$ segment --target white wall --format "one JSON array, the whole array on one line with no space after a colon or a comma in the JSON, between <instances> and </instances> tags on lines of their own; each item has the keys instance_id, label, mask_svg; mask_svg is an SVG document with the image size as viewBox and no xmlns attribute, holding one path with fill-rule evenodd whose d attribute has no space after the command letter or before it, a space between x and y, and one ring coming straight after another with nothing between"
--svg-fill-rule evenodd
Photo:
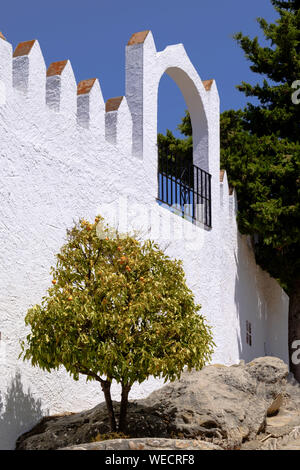
<instances>
[{"instance_id":1,"label":"white wall","mask_svg":"<svg viewBox=\"0 0 300 470\"><path fill-rule=\"evenodd\" d=\"M152 228L157 228L153 220L157 220L166 225L170 222L177 237L152 233L170 255L183 260L188 284L192 289L208 321L212 325L216 347L213 362L229 364L267 354L277 355L287 362L287 315L288 299L276 282L256 265L252 249L247 239L238 233L235 219L236 209L235 195L229 195L226 173L222 183L219 178L219 100L215 82L207 92L181 45L172 46L157 54L151 32L133 39L126 49L126 95L114 115L106 116L100 87L98 81L85 93L76 96L76 85L70 62L62 66L54 65L46 78L44 61L38 43L18 49L26 53L13 59L10 43L0 39L0 234L0 449L13 448L17 436L29 429L43 414L88 409L104 399L98 384L85 384L85 377L75 383L64 371L45 373L18 359L20 351L19 340L25 338L24 318L28 308L40 300L50 282L49 267L54 264L54 256L64 241L65 230L81 217L92 219L99 212L107 213L106 203L125 204L128 196L129 206L138 201L142 209L135 217L136 226L143 228L145 237L150 224L146 215L152 211ZM157 93L160 77L166 71L177 81L192 111L194 132L197 136L193 159L208 169L212 175L213 226L210 230L195 226L157 204L157 155L156 144L157 110ZM132 389L131 398L145 397L162 382L150 380ZM245 340L246 319L253 324L253 346L249 347ZM119 387L113 388L113 399L119 399ZM180 231L185 233L185 241L177 235ZM106 218L113 218L111 211Z\"/></svg>"}]
</instances>

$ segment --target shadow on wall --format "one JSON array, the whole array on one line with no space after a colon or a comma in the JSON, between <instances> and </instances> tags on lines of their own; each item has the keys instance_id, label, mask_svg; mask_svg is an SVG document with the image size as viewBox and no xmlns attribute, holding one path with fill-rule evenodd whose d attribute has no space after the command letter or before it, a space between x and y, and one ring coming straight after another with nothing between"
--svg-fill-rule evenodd
<instances>
[{"instance_id":1,"label":"shadow on wall","mask_svg":"<svg viewBox=\"0 0 300 470\"><path fill-rule=\"evenodd\" d=\"M238 339L239 357L247 362L252 360L257 357L271 355L271 351L267 351L265 340L267 316L273 313L268 311L268 306L264 288L265 273L256 265L250 241L247 237L238 235L238 248L235 257L236 273L234 296L240 328L238 333L239 341Z\"/></svg>"},{"instance_id":2,"label":"shadow on wall","mask_svg":"<svg viewBox=\"0 0 300 470\"><path fill-rule=\"evenodd\" d=\"M11 450L15 448L16 439L23 433L27 431L42 418L41 400L35 400L28 388L27 393L23 390L23 386L21 378L21 374L17 372L10 385L4 397L0 396L0 446L1 450Z\"/></svg>"}]
</instances>

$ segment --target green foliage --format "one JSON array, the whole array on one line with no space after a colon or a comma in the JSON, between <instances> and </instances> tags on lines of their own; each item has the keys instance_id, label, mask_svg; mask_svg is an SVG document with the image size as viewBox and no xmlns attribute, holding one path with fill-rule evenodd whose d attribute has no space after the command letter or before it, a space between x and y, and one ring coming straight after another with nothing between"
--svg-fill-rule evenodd
<instances>
[{"instance_id":1,"label":"green foliage","mask_svg":"<svg viewBox=\"0 0 300 470\"><path fill-rule=\"evenodd\" d=\"M257 105L248 103L244 111L244 121L245 129L258 136L274 134L281 138L287 138L295 142L299 141L299 131L300 107L293 103L291 97L295 90L292 85L300 78L300 12L299 1L280 2L272 0L272 4L276 7L279 17L276 22L269 24L264 18L258 18L258 23L269 45L265 47L260 46L258 38L251 39L241 33L236 34L235 38L243 50L247 59L252 63L250 69L264 78L262 82L254 85L243 82L237 88L247 96L259 100Z\"/></svg>"},{"instance_id":2,"label":"green foliage","mask_svg":"<svg viewBox=\"0 0 300 470\"><path fill-rule=\"evenodd\" d=\"M265 47L260 46L257 38L252 39L239 33L234 36L244 52L247 59L252 63L251 70L263 76L265 80L253 86L244 82L237 88L247 96L258 100L258 104L248 103L243 111L226 111L221 117L221 163L228 173L230 183L236 188L238 199L238 219L241 232L253 235L256 257L259 264L278 280L289 294L293 291L294 280L300 278L300 151L299 136L300 106L293 103L292 96L294 91L293 82L300 78L300 1L271 1L280 16L274 24L269 24L263 19L259 17L258 22L269 45Z\"/></svg>"},{"instance_id":3,"label":"green foliage","mask_svg":"<svg viewBox=\"0 0 300 470\"><path fill-rule=\"evenodd\" d=\"M35 306L28 311L25 321L31 328L26 343L22 344L23 358L31 361L32 365L50 371L63 365L75 380L84 373L89 381L104 376L110 384L113 379L130 387L135 381L142 382L150 376L172 380L179 377L184 367L200 369L210 360L213 347L212 334L203 316L199 314L200 306L195 304L193 295L186 285L185 276L181 261L171 259L150 240L142 242L130 236L116 233L114 238L101 217L97 217L92 224L81 219L67 234L67 241L57 256L57 265L52 268L53 280L51 286L39 305Z\"/></svg>"},{"instance_id":4,"label":"green foliage","mask_svg":"<svg viewBox=\"0 0 300 470\"><path fill-rule=\"evenodd\" d=\"M274 277L279 280L283 287L289 292L294 279L300 276L300 258L299 254L300 242L300 147L298 143L291 142L287 139L280 139L274 135L259 137L244 130L241 122L235 122L240 117L240 112L229 111L222 114L222 125L223 141L227 144L222 148L221 155L223 166L228 171L230 183L236 188L238 199L238 220L240 232L253 236L255 250L257 262Z\"/></svg>"},{"instance_id":5,"label":"green foliage","mask_svg":"<svg viewBox=\"0 0 300 470\"><path fill-rule=\"evenodd\" d=\"M300 79L300 1L271 1L280 16L275 24L269 24L263 19L259 17L258 22L270 47L261 47L257 38L251 39L241 33L236 34L235 38L245 53L246 58L252 63L250 67L252 71L264 77L262 83L251 85L244 82L236 87L248 97L256 99L257 104L248 103L244 110L226 110L221 116L221 167L227 170L229 182L237 191L239 228L242 233L250 234L253 238L257 262L274 277L279 281L289 294L294 290L294 280L300 279L300 148L299 137L300 105L295 105L292 101L292 95L295 91L293 82ZM192 128L188 111L178 127L185 136L192 136Z\"/></svg>"},{"instance_id":6,"label":"green foliage","mask_svg":"<svg viewBox=\"0 0 300 470\"><path fill-rule=\"evenodd\" d=\"M274 7L280 8L284 10L296 11L300 9L300 0L281 0L283 1L277 0L271 0L271 4L272 3Z\"/></svg>"},{"instance_id":7,"label":"green foliage","mask_svg":"<svg viewBox=\"0 0 300 470\"><path fill-rule=\"evenodd\" d=\"M160 157L164 160L162 161L171 160L175 157L177 162L178 163L182 162L182 166L192 164L193 160L193 145L192 138L193 137L189 136L185 139L180 139L176 138L170 130L167 130L165 136L162 134L158 134L158 152ZM180 125L177 127L180 128Z\"/></svg>"}]
</instances>

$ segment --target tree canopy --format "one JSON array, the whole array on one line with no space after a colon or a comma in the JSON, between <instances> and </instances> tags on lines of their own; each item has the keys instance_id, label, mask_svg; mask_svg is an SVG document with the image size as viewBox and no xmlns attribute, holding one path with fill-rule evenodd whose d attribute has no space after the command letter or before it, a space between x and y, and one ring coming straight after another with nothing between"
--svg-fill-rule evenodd
<instances>
[{"instance_id":1,"label":"tree canopy","mask_svg":"<svg viewBox=\"0 0 300 470\"><path fill-rule=\"evenodd\" d=\"M67 241L57 255L57 264L52 268L53 282L40 304L29 309L25 321L31 330L22 346L24 359L30 360L33 365L49 371L63 366L77 381L80 373L86 375L88 380L95 380L101 383L110 415L111 431L117 430L110 395L110 387L113 379L122 385L122 399L119 429L123 431L126 424L126 411L128 394L133 383L142 382L150 376L161 377L171 381L179 377L184 367L200 369L210 359L213 348L212 334L204 318L199 312L200 306L195 303L193 294L187 286L181 261L171 259L151 240L139 241L131 235L114 232L106 225L101 217L96 217L94 224L81 219L67 234Z\"/></svg>"},{"instance_id":2,"label":"tree canopy","mask_svg":"<svg viewBox=\"0 0 300 470\"><path fill-rule=\"evenodd\" d=\"M279 281L290 295L295 289L294 283L300 278L300 149L299 140L300 106L293 104L292 95L295 91L293 84L300 76L300 12L299 1L280 2L272 0L272 4L276 7L279 16L276 22L270 24L260 17L258 21L269 46L260 46L257 38L252 39L239 33L234 36L251 63L250 70L264 77L261 83L253 85L244 82L237 87L247 97L256 98L257 104L248 103L243 111L230 111L223 113L221 120L221 165L227 170L230 182L237 190L239 208L238 219L241 232L253 235L256 257L260 265Z\"/></svg>"}]
</instances>

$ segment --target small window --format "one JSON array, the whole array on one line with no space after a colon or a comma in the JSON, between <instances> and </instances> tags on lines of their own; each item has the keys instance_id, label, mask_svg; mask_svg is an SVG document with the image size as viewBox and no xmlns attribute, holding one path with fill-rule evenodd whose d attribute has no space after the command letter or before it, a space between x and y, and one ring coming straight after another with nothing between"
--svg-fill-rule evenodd
<instances>
[{"instance_id":1,"label":"small window","mask_svg":"<svg viewBox=\"0 0 300 470\"><path fill-rule=\"evenodd\" d=\"M252 346L252 327L250 322L248 321L246 321L246 343L250 346Z\"/></svg>"}]
</instances>

